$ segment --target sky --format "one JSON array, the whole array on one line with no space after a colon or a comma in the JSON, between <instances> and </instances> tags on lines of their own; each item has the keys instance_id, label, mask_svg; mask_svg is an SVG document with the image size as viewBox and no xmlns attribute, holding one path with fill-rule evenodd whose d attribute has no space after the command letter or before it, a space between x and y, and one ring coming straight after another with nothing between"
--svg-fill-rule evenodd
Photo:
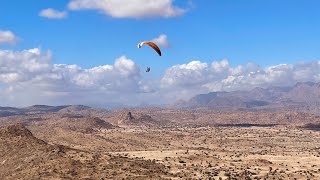
<instances>
[{"instance_id":1,"label":"sky","mask_svg":"<svg viewBox=\"0 0 320 180\"><path fill-rule=\"evenodd\" d=\"M320 82L320 40L319 1L313 0L270 0L266 1L254 0L237 1L233 0L89 0L43 0L39 1L29 0L0 0L0 106L27 106L35 104L57 105L66 104L81 104L95 106L157 104L166 104L181 100L187 100L197 94L218 91L247 90L256 87L289 86L302 81ZM136 48L140 41L154 41L160 46L163 55L160 57L149 47ZM151 72L145 73L146 67L151 67Z\"/></svg>"}]
</instances>

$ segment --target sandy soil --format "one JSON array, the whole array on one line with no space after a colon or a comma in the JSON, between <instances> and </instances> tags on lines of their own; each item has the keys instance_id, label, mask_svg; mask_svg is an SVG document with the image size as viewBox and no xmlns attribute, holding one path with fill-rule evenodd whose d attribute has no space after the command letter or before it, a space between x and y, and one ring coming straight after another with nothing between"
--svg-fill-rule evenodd
<instances>
[{"instance_id":1,"label":"sandy soil","mask_svg":"<svg viewBox=\"0 0 320 180\"><path fill-rule=\"evenodd\" d=\"M238 125L197 127L181 126L162 127L157 125L151 127L153 120L148 119L148 126L144 126L144 121L140 119L137 126L133 120L130 125L122 124L106 124L99 119L89 119L87 122L85 117L72 119L66 118L58 118L54 121L54 115L51 119L29 123L26 127L29 131L20 127L13 131L3 128L0 132L0 179L123 179L254 179L320 179L320 131L306 129L296 125L247 125L243 127ZM16 131L26 132L24 134L16 134Z\"/></svg>"}]
</instances>

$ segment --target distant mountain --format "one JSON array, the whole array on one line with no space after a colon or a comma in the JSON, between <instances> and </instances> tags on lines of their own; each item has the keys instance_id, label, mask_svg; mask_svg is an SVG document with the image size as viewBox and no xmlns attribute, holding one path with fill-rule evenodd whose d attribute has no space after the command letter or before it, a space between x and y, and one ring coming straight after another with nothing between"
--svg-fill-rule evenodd
<instances>
[{"instance_id":1,"label":"distant mountain","mask_svg":"<svg viewBox=\"0 0 320 180\"><path fill-rule=\"evenodd\" d=\"M62 109L69 107L69 106L65 105L67 106L55 106L39 105L33 105L35 106L31 106L24 108L21 109L25 111L25 112L32 113L41 113L56 112L60 111Z\"/></svg>"},{"instance_id":2,"label":"distant mountain","mask_svg":"<svg viewBox=\"0 0 320 180\"><path fill-rule=\"evenodd\" d=\"M10 107L0 107L0 117L3 117L17 115L23 115L25 113L22 109Z\"/></svg>"},{"instance_id":3,"label":"distant mountain","mask_svg":"<svg viewBox=\"0 0 320 180\"><path fill-rule=\"evenodd\" d=\"M281 87L259 88L255 88L249 91L216 92L211 92L207 94L201 94L191 98L190 100L183 103L179 102L174 104L184 108L205 108L221 110L237 110L260 111L300 111L307 112L320 113L320 83L304 82L306 83L298 83L292 87Z\"/></svg>"},{"instance_id":4,"label":"distant mountain","mask_svg":"<svg viewBox=\"0 0 320 180\"><path fill-rule=\"evenodd\" d=\"M18 115L38 114L53 113L75 113L75 114L84 112L85 111L90 110L91 108L86 106L80 105L73 105L57 106L37 105L33 105L35 106L31 106L23 108L4 107L0 107L0 117L4 117Z\"/></svg>"},{"instance_id":5,"label":"distant mountain","mask_svg":"<svg viewBox=\"0 0 320 180\"><path fill-rule=\"evenodd\" d=\"M276 87L262 88L258 87L248 91L215 92L211 92L206 94L200 94L193 97L187 101L180 100L173 104L167 106L164 108L182 108L193 109L202 108L216 110L239 111L259 111L272 112L289 111L308 112L320 114L320 83L306 82L300 82L291 87ZM81 116L99 117L101 118L108 115L111 110L96 108L92 108L87 106L79 105L50 106L44 105L35 105L23 108L5 107L0 107L0 117L4 117L20 115L30 115L52 113L63 114L70 117ZM147 109L157 108L157 107L146 105ZM145 122L147 118L145 117L141 119ZM162 106L158 106L159 109Z\"/></svg>"}]
</instances>

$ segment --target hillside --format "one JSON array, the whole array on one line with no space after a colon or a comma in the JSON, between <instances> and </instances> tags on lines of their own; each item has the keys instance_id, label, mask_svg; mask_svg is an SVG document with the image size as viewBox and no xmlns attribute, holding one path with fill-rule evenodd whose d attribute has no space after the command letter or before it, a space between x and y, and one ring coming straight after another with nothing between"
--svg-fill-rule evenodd
<instances>
[{"instance_id":1,"label":"hillside","mask_svg":"<svg viewBox=\"0 0 320 180\"><path fill-rule=\"evenodd\" d=\"M109 154L102 154L98 152L93 153L69 148L65 146L57 145L52 145L35 137L27 128L20 124L6 127L2 127L0 130L0 150L1 154L0 159L0 179L100 179L106 177L112 177L118 179L125 177L131 178L138 177L145 179L157 176L158 177L167 175L166 168L162 165L154 162L137 159L130 159L117 156L113 156Z\"/></svg>"}]
</instances>

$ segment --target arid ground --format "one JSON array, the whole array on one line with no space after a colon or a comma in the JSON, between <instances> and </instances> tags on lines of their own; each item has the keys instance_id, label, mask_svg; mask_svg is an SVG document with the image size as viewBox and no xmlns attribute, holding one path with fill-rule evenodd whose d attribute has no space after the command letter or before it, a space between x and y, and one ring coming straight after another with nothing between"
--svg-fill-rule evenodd
<instances>
[{"instance_id":1,"label":"arid ground","mask_svg":"<svg viewBox=\"0 0 320 180\"><path fill-rule=\"evenodd\" d=\"M320 140L319 117L311 114L291 112L268 113L248 112L214 112L202 110L195 111L159 109L129 109L109 111L89 109L78 109L73 107L56 112L36 113L3 117L0 120L1 127L0 132L0 179L163 179L320 179Z\"/></svg>"}]
</instances>

